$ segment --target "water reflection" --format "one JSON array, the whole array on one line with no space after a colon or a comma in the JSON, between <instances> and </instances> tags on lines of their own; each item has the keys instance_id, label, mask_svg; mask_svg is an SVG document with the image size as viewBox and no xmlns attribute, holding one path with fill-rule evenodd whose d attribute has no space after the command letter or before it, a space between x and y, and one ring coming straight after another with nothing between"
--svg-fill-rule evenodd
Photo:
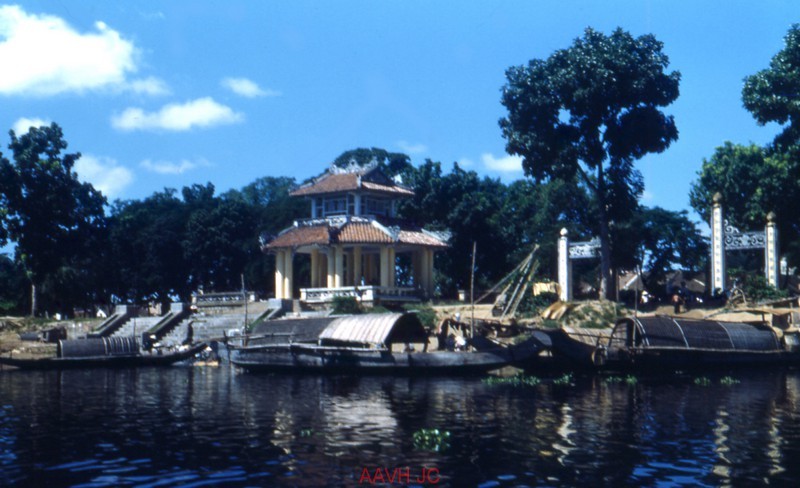
<instances>
[{"instance_id":1,"label":"water reflection","mask_svg":"<svg viewBox=\"0 0 800 488\"><path fill-rule=\"evenodd\" d=\"M715 486L770 483L785 484L798 478L800 435L797 408L800 397L800 375L795 371L735 372L739 383L727 386L712 376L708 385L695 384L693 377L641 378L635 383L611 383L601 377L579 377L569 386L546 381L535 387L491 386L477 379L371 378L251 375L233 372L227 369L179 367L161 370L36 372L0 371L0 475L6 482L41 486L197 486L210 483L231 486L356 486L363 470L436 467L443 478L439 486L518 485L634 485L683 484ZM421 428L437 428L451 431L451 446L441 453L414 449L413 433Z\"/></svg>"}]
</instances>

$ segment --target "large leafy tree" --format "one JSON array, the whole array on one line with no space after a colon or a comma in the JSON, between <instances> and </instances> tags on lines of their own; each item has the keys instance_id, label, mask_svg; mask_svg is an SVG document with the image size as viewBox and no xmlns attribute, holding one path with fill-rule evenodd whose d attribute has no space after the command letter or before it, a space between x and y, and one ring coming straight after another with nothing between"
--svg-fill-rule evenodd
<instances>
[{"instance_id":1,"label":"large leafy tree","mask_svg":"<svg viewBox=\"0 0 800 488\"><path fill-rule=\"evenodd\" d=\"M660 110L678 98L680 74L676 71L667 72L668 58L662 51L663 46L652 34L636 38L619 28L609 36L588 28L569 48L557 51L545 60L534 59L525 66L512 67L506 71L507 83L503 88L502 101L509 115L499 121L510 153L522 156L524 171L538 181L557 179L571 181L578 177L592 193L598 214L598 230L601 243L601 295L607 297L610 291L611 250L610 245L610 220L624 218L630 202L636 202L643 189L641 176L632 164L648 153L661 152L677 139L678 132L673 118Z\"/></svg>"},{"instance_id":2,"label":"large leafy tree","mask_svg":"<svg viewBox=\"0 0 800 488\"><path fill-rule=\"evenodd\" d=\"M89 184L79 181L73 169L79 153L62 153L68 147L60 127L54 123L48 127L31 128L29 132L18 137L12 130L10 147L14 160L0 159L0 192L4 214L3 219L7 234L16 245L17 260L26 269L32 284L32 313L36 314L36 290L46 283L51 292L51 302L67 310L80 296L67 297L67 292L74 293L77 285L88 285L86 271L92 256L98 250L93 247L105 225L104 207L105 198ZM71 303L57 302L54 296L68 298Z\"/></svg>"},{"instance_id":3,"label":"large leafy tree","mask_svg":"<svg viewBox=\"0 0 800 488\"><path fill-rule=\"evenodd\" d=\"M800 185L797 178L798 162L790 153L767 149L755 145L743 146L728 142L717 148L709 159L704 159L698 178L692 185L690 192L690 205L705 221L709 221L715 193L721 194L726 219L743 230L764 228L768 213L775 212L782 250L793 264L800 262L800 210L796 203L800 198Z\"/></svg>"},{"instance_id":4,"label":"large leafy tree","mask_svg":"<svg viewBox=\"0 0 800 488\"><path fill-rule=\"evenodd\" d=\"M787 148L800 142L800 88L800 24L793 24L784 39L786 46L771 59L770 67L745 78L743 90L743 101L745 108L751 112L759 124L764 125L772 121L784 125L783 131L775 138L775 145L781 148Z\"/></svg>"}]
</instances>

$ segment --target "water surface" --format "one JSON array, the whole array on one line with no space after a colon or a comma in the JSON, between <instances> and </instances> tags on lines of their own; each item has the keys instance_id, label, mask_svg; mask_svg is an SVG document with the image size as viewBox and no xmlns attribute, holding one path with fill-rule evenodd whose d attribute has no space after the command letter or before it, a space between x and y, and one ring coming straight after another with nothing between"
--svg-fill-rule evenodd
<instances>
[{"instance_id":1,"label":"water surface","mask_svg":"<svg viewBox=\"0 0 800 488\"><path fill-rule=\"evenodd\" d=\"M697 374L612 382L601 376L574 377L567 385L547 379L533 388L486 384L482 379L291 376L245 374L226 367L177 367L163 369L70 371L58 372L0 371L0 478L7 484L37 486L370 486L363 473L409 473L412 481L424 472L435 473L435 486L632 486L792 484L800 477L800 374L796 371L738 371L728 374L739 382L729 385L719 383L723 374L707 375L708 381L697 381ZM450 431L450 444L439 451L415 449L412 435L422 428Z\"/></svg>"}]
</instances>

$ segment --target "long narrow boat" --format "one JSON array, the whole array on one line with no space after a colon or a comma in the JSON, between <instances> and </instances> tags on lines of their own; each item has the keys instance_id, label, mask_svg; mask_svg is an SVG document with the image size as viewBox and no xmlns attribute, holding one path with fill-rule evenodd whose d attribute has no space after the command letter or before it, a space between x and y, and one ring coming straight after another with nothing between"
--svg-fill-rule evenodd
<instances>
[{"instance_id":1,"label":"long narrow boat","mask_svg":"<svg viewBox=\"0 0 800 488\"><path fill-rule=\"evenodd\" d=\"M704 319L687 319L663 316L650 316L620 319L606 340L598 340L594 347L571 336L570 331L561 330L552 332L554 353L568 356L577 364L601 369L624 370L666 370L734 366L739 365L800 364L800 330L791 327L784 330L762 323L726 322Z\"/></svg>"},{"instance_id":2,"label":"long narrow boat","mask_svg":"<svg viewBox=\"0 0 800 488\"><path fill-rule=\"evenodd\" d=\"M57 355L53 357L35 358L21 358L9 356L0 356L0 365L12 366L23 369L50 370L89 368L123 368L168 366L191 358L206 348L206 344L202 343L182 350L164 353L141 351L135 338L96 338L59 341Z\"/></svg>"},{"instance_id":3,"label":"long narrow boat","mask_svg":"<svg viewBox=\"0 0 800 488\"><path fill-rule=\"evenodd\" d=\"M392 374L478 374L511 365L520 365L528 362L540 352L538 342L531 340L509 347L487 345L483 350L469 351L427 350L427 333L415 314L371 314L312 321L293 321L291 325L295 332L286 332L286 321L276 321L271 325L274 330L272 334L264 333L258 339L249 339L247 345L228 345L231 363L248 371ZM259 340L269 337L269 341Z\"/></svg>"}]
</instances>

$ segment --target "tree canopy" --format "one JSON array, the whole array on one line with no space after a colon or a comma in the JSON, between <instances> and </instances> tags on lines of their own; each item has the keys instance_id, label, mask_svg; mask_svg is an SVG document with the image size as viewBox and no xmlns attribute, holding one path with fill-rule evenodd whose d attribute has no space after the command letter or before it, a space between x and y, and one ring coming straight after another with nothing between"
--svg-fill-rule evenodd
<instances>
[{"instance_id":1,"label":"tree canopy","mask_svg":"<svg viewBox=\"0 0 800 488\"><path fill-rule=\"evenodd\" d=\"M54 123L50 127L31 128L28 133L17 137L14 131L10 132L13 161L0 157L0 195L2 195L3 221L8 237L16 243L17 259L28 273L34 288L45 284L57 289L60 297L75 292L74 284L81 284L80 279L88 268L87 263L97 250L91 247L97 243L105 224L104 206L105 198L89 184L79 181L73 169L76 160L80 157L79 153L62 154L67 147L60 127ZM32 300L32 312L35 312L35 294Z\"/></svg>"},{"instance_id":2,"label":"tree canopy","mask_svg":"<svg viewBox=\"0 0 800 488\"><path fill-rule=\"evenodd\" d=\"M783 131L774 140L775 145L784 149L800 143L800 105L796 102L800 96L800 24L793 24L784 39L786 46L771 59L769 67L745 78L742 96L744 107L752 113L757 122L762 125L772 122L785 125Z\"/></svg>"},{"instance_id":3,"label":"tree canopy","mask_svg":"<svg viewBox=\"0 0 800 488\"><path fill-rule=\"evenodd\" d=\"M557 51L545 60L535 59L526 65L509 68L506 73L507 83L503 88L502 102L509 114L500 121L508 152L522 156L525 173L540 181L553 179L571 181L578 177L592 192L598 214L599 237L601 242L601 294L608 297L611 265L610 220L630 217L631 202L636 202L643 191L642 177L632 163L646 154L665 150L679 136L674 119L659 110L678 98L680 74L676 71L666 72L669 61L660 42L652 35L635 37L619 28L607 36L590 28L568 48Z\"/></svg>"}]
</instances>

